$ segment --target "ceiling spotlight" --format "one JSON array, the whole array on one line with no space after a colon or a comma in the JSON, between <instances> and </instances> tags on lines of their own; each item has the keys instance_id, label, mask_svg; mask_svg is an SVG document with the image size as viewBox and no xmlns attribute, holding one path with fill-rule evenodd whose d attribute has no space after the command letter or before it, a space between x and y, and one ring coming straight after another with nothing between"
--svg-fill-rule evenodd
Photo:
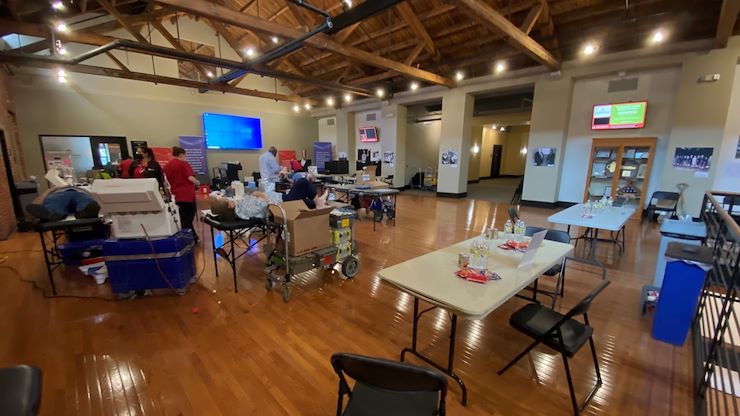
<instances>
[{"instance_id":1,"label":"ceiling spotlight","mask_svg":"<svg viewBox=\"0 0 740 416\"><path fill-rule=\"evenodd\" d=\"M464 79L464 75L462 71L457 71L455 74L455 79L458 81L460 81Z\"/></svg>"},{"instance_id":2,"label":"ceiling spotlight","mask_svg":"<svg viewBox=\"0 0 740 416\"><path fill-rule=\"evenodd\" d=\"M377 88L379 89L376 89L376 94L379 98L383 98L385 95L385 90L381 88Z\"/></svg>"},{"instance_id":3,"label":"ceiling spotlight","mask_svg":"<svg viewBox=\"0 0 740 416\"><path fill-rule=\"evenodd\" d=\"M326 100L326 102L327 106L332 107L334 106L335 102L333 97L328 97Z\"/></svg>"},{"instance_id":4,"label":"ceiling spotlight","mask_svg":"<svg viewBox=\"0 0 740 416\"><path fill-rule=\"evenodd\" d=\"M654 44L658 44L662 43L665 39L665 34L660 30L656 30L651 37L651 42Z\"/></svg>"},{"instance_id":5,"label":"ceiling spotlight","mask_svg":"<svg viewBox=\"0 0 740 416\"><path fill-rule=\"evenodd\" d=\"M419 83L415 81L414 81L410 83L410 89L411 91L415 91L418 90L419 86Z\"/></svg>"},{"instance_id":6,"label":"ceiling spotlight","mask_svg":"<svg viewBox=\"0 0 740 416\"><path fill-rule=\"evenodd\" d=\"M344 101L344 102L348 103L352 101L352 95L348 93L345 93L343 97Z\"/></svg>"},{"instance_id":7,"label":"ceiling spotlight","mask_svg":"<svg viewBox=\"0 0 740 416\"><path fill-rule=\"evenodd\" d=\"M505 132L506 128L503 126L501 126L499 130L501 132Z\"/></svg>"},{"instance_id":8,"label":"ceiling spotlight","mask_svg":"<svg viewBox=\"0 0 740 416\"><path fill-rule=\"evenodd\" d=\"M351 8L352 6L352 1L350 0L343 0L343 2L346 6L347 8Z\"/></svg>"},{"instance_id":9,"label":"ceiling spotlight","mask_svg":"<svg viewBox=\"0 0 740 416\"><path fill-rule=\"evenodd\" d=\"M589 56L595 53L597 48L593 43L589 43L585 45L583 49L583 53L588 56Z\"/></svg>"},{"instance_id":10,"label":"ceiling spotlight","mask_svg":"<svg viewBox=\"0 0 740 416\"><path fill-rule=\"evenodd\" d=\"M207 70L206 75L209 78L213 78L214 76L213 72L209 71L208 72Z\"/></svg>"},{"instance_id":11,"label":"ceiling spotlight","mask_svg":"<svg viewBox=\"0 0 740 416\"><path fill-rule=\"evenodd\" d=\"M305 103L304 105L304 109L309 110L311 109L311 104L309 103Z\"/></svg>"},{"instance_id":12,"label":"ceiling spotlight","mask_svg":"<svg viewBox=\"0 0 740 416\"><path fill-rule=\"evenodd\" d=\"M495 68L495 72L498 73L505 71L506 67L503 62L500 62L496 64Z\"/></svg>"},{"instance_id":13,"label":"ceiling spotlight","mask_svg":"<svg viewBox=\"0 0 740 416\"><path fill-rule=\"evenodd\" d=\"M253 57L255 54L255 50L252 48L250 47L246 49L245 52L248 57Z\"/></svg>"},{"instance_id":14,"label":"ceiling spotlight","mask_svg":"<svg viewBox=\"0 0 740 416\"><path fill-rule=\"evenodd\" d=\"M294 106L292 108L294 112L298 113L300 110L300 106L298 104L294 104Z\"/></svg>"},{"instance_id":15,"label":"ceiling spotlight","mask_svg":"<svg viewBox=\"0 0 740 416\"><path fill-rule=\"evenodd\" d=\"M64 84L67 82L66 77L62 76L60 76L57 78L59 83Z\"/></svg>"},{"instance_id":16,"label":"ceiling spotlight","mask_svg":"<svg viewBox=\"0 0 740 416\"><path fill-rule=\"evenodd\" d=\"M493 124L492 127L492 129L496 130L498 127L496 124Z\"/></svg>"},{"instance_id":17,"label":"ceiling spotlight","mask_svg":"<svg viewBox=\"0 0 740 416\"><path fill-rule=\"evenodd\" d=\"M66 71L63 69L59 69L57 72L57 76L60 77L65 77L66 75Z\"/></svg>"},{"instance_id":18,"label":"ceiling spotlight","mask_svg":"<svg viewBox=\"0 0 740 416\"><path fill-rule=\"evenodd\" d=\"M62 1L57 0L52 2L51 5L54 10L64 10L65 7Z\"/></svg>"},{"instance_id":19,"label":"ceiling spotlight","mask_svg":"<svg viewBox=\"0 0 740 416\"><path fill-rule=\"evenodd\" d=\"M61 22L57 24L55 28L57 32L67 32L69 29L67 25L65 23Z\"/></svg>"},{"instance_id":20,"label":"ceiling spotlight","mask_svg":"<svg viewBox=\"0 0 740 416\"><path fill-rule=\"evenodd\" d=\"M271 39L274 44L278 44L280 40L277 36L272 36Z\"/></svg>"}]
</instances>

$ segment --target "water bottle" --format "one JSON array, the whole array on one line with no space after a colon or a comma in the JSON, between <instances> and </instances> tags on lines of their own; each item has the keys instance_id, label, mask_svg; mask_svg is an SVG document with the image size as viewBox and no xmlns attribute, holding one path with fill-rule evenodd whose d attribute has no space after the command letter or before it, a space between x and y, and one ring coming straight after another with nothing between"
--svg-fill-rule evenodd
<instances>
[{"instance_id":1,"label":"water bottle","mask_svg":"<svg viewBox=\"0 0 740 416\"><path fill-rule=\"evenodd\" d=\"M514 226L514 233L517 237L521 237L524 236L525 230L525 224L523 220L519 219Z\"/></svg>"},{"instance_id":2,"label":"water bottle","mask_svg":"<svg viewBox=\"0 0 740 416\"><path fill-rule=\"evenodd\" d=\"M512 219L507 219L504 225L504 233L509 234L511 234L513 231L513 224L511 220Z\"/></svg>"}]
</instances>

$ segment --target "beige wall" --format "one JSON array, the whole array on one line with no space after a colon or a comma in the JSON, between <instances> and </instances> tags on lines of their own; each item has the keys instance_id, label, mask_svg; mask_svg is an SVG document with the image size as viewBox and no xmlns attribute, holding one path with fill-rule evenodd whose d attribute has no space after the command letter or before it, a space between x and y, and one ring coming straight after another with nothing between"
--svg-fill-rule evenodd
<instances>
[{"instance_id":1,"label":"beige wall","mask_svg":"<svg viewBox=\"0 0 740 416\"><path fill-rule=\"evenodd\" d=\"M526 147L529 135L529 126L524 125L522 126L510 126L508 132L501 132L488 127L483 127L482 131L481 148L479 163L479 177L489 177L491 170L493 145L502 145L502 162L500 172L501 175L507 175L520 176L524 174L526 155L522 154L521 150Z\"/></svg>"},{"instance_id":2,"label":"beige wall","mask_svg":"<svg viewBox=\"0 0 740 416\"><path fill-rule=\"evenodd\" d=\"M337 145L337 132L336 117L327 117L318 119L318 141L329 142L333 144L333 155L335 159L337 156L336 143ZM331 125L328 123L333 123Z\"/></svg>"},{"instance_id":3,"label":"beige wall","mask_svg":"<svg viewBox=\"0 0 740 416\"><path fill-rule=\"evenodd\" d=\"M424 170L430 167L436 171L439 155L439 146L441 130L441 121L431 121L419 123L409 122L407 126L406 157L406 177L408 182L419 169Z\"/></svg>"},{"instance_id":4,"label":"beige wall","mask_svg":"<svg viewBox=\"0 0 740 416\"><path fill-rule=\"evenodd\" d=\"M740 148L740 64L737 64L735 73L732 96L728 112L727 122L724 133L722 144L718 154L713 159L718 165L717 171L712 188L714 190L729 192L740 192L740 158L737 154Z\"/></svg>"}]
</instances>

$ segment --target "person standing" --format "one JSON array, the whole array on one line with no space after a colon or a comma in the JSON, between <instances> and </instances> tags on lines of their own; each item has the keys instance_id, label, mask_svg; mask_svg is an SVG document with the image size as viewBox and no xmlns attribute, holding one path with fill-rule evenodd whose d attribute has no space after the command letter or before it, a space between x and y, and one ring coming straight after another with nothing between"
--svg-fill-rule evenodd
<instances>
[{"instance_id":1,"label":"person standing","mask_svg":"<svg viewBox=\"0 0 740 416\"><path fill-rule=\"evenodd\" d=\"M133 161L130 156L125 156L119 165L119 177L122 178L129 178L129 171L131 164L132 166Z\"/></svg>"},{"instance_id":2,"label":"person standing","mask_svg":"<svg viewBox=\"0 0 740 416\"><path fill-rule=\"evenodd\" d=\"M274 146L270 146L267 152L261 155L259 159L260 181L264 191L270 190L274 190L274 186L278 181L282 170L276 158L277 150Z\"/></svg>"},{"instance_id":3,"label":"person standing","mask_svg":"<svg viewBox=\"0 0 740 416\"><path fill-rule=\"evenodd\" d=\"M151 148L142 147L137 149L137 160L130 165L129 170L129 178L153 178L157 179L160 189L164 187L163 183L162 170L159 164L155 159L153 151Z\"/></svg>"},{"instance_id":4,"label":"person standing","mask_svg":"<svg viewBox=\"0 0 740 416\"><path fill-rule=\"evenodd\" d=\"M172 151L173 159L168 162L163 169L178 208L181 226L184 229L188 229L192 230L195 241L199 241L193 225L193 221L196 213L195 192L195 188L199 183L190 164L185 160L186 154L185 149L177 146L173 146Z\"/></svg>"}]
</instances>

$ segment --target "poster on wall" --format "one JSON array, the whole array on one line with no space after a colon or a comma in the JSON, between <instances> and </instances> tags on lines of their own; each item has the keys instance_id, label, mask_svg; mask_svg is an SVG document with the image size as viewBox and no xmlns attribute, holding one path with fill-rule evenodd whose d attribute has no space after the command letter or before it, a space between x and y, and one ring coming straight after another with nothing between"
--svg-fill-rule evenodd
<instances>
[{"instance_id":1,"label":"poster on wall","mask_svg":"<svg viewBox=\"0 0 740 416\"><path fill-rule=\"evenodd\" d=\"M154 154L155 159L161 167L164 167L169 161L173 159L172 153L172 149L169 147L150 147Z\"/></svg>"},{"instance_id":2,"label":"poster on wall","mask_svg":"<svg viewBox=\"0 0 740 416\"><path fill-rule=\"evenodd\" d=\"M555 164L556 148L548 147L535 148L535 152L533 152L533 162L534 166L543 167L553 167Z\"/></svg>"},{"instance_id":3,"label":"poster on wall","mask_svg":"<svg viewBox=\"0 0 740 416\"><path fill-rule=\"evenodd\" d=\"M447 149L442 152L442 165L447 165L454 168L458 166L459 158L459 151L456 149Z\"/></svg>"},{"instance_id":4,"label":"poster on wall","mask_svg":"<svg viewBox=\"0 0 740 416\"><path fill-rule=\"evenodd\" d=\"M187 136L179 136L179 146L186 150L186 160L191 166L196 175L207 175L208 170L205 141L203 137Z\"/></svg>"},{"instance_id":5,"label":"poster on wall","mask_svg":"<svg viewBox=\"0 0 740 416\"><path fill-rule=\"evenodd\" d=\"M363 148L359 148L357 152L358 152L357 160L359 163L368 164L370 163L370 159L371 153L370 149Z\"/></svg>"},{"instance_id":6,"label":"poster on wall","mask_svg":"<svg viewBox=\"0 0 740 416\"><path fill-rule=\"evenodd\" d=\"M380 161L381 157L381 154L380 150L373 150L370 158L371 162L376 162Z\"/></svg>"},{"instance_id":7,"label":"poster on wall","mask_svg":"<svg viewBox=\"0 0 740 416\"><path fill-rule=\"evenodd\" d=\"M131 154L132 158L135 157L138 148L145 147L147 147L147 141L143 140L132 140L130 141L131 147Z\"/></svg>"},{"instance_id":8,"label":"poster on wall","mask_svg":"<svg viewBox=\"0 0 740 416\"><path fill-rule=\"evenodd\" d=\"M314 142L314 165L320 170L324 170L326 162L330 162L332 159L332 142Z\"/></svg>"},{"instance_id":9,"label":"poster on wall","mask_svg":"<svg viewBox=\"0 0 740 416\"><path fill-rule=\"evenodd\" d=\"M391 151L386 151L384 152L383 153L383 163L387 164L391 166L394 166L395 162L395 152Z\"/></svg>"},{"instance_id":10,"label":"poster on wall","mask_svg":"<svg viewBox=\"0 0 740 416\"><path fill-rule=\"evenodd\" d=\"M713 148L706 147L702 148L696 147L677 147L673 159L673 167L682 170L689 170L701 172L708 172L711 166L713 152Z\"/></svg>"}]
</instances>

